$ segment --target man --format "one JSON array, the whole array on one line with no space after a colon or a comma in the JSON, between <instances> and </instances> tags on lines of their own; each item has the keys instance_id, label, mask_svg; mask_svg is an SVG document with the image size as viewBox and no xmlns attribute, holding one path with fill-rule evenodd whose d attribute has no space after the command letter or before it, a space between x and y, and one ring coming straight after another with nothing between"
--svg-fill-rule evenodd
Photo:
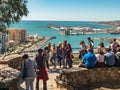
<instances>
[{"instance_id":1,"label":"man","mask_svg":"<svg viewBox=\"0 0 120 90\"><path fill-rule=\"evenodd\" d=\"M111 49L115 54L117 51L117 49L119 46L118 42L116 42L116 38L113 38L111 42L112 42L111 45Z\"/></svg>"},{"instance_id":2,"label":"man","mask_svg":"<svg viewBox=\"0 0 120 90\"><path fill-rule=\"evenodd\" d=\"M107 48L106 48L106 52L108 52L104 54L105 64L106 66L111 67L115 65L115 56L112 50L111 52L111 49Z\"/></svg>"},{"instance_id":3,"label":"man","mask_svg":"<svg viewBox=\"0 0 120 90\"><path fill-rule=\"evenodd\" d=\"M26 90L34 90L33 85L33 84L35 77L35 64L33 60L31 60L27 54L24 54L22 58L24 61L22 73L23 74L23 78L25 81L26 86Z\"/></svg>"},{"instance_id":4,"label":"man","mask_svg":"<svg viewBox=\"0 0 120 90\"><path fill-rule=\"evenodd\" d=\"M83 59L82 65L80 66L84 67L91 68L95 67L96 61L96 56L91 52L91 48L88 48L87 51L88 52L84 55L82 61Z\"/></svg>"},{"instance_id":5,"label":"man","mask_svg":"<svg viewBox=\"0 0 120 90\"><path fill-rule=\"evenodd\" d=\"M87 38L88 42L88 46L91 50L92 53L94 53L94 44L93 39L92 41L90 37Z\"/></svg>"}]
</instances>

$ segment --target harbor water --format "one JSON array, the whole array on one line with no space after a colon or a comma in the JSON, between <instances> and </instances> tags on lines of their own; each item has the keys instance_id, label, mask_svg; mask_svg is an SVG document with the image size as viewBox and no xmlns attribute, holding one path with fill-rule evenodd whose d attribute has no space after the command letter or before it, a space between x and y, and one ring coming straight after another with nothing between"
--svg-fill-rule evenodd
<instances>
[{"instance_id":1,"label":"harbor water","mask_svg":"<svg viewBox=\"0 0 120 90\"><path fill-rule=\"evenodd\" d=\"M117 35L112 34L108 33L94 34L78 35L64 35L60 33L62 33L61 31L49 28L48 27L49 24L51 24L59 26L72 27L77 27L79 26L82 27L80 26L84 27L88 27L96 29L114 29L117 27L113 26L103 25L94 23L87 21L21 21L21 22L14 24L13 24L9 27L16 28L23 28L27 30L27 33L33 35L37 33L40 36L52 37L55 36L56 38L51 40L50 42L53 44L59 45L58 44L59 42L63 42L65 40L69 41L67 42L71 44L72 48L79 48L80 46L79 44L81 40L84 40L87 45L87 37L96 38L116 38L120 37L119 34ZM98 45L102 40L94 40L94 44L96 48ZM106 47L111 43L107 41L106 41L104 43ZM79 51L74 49L75 50L73 50L74 52Z\"/></svg>"}]
</instances>

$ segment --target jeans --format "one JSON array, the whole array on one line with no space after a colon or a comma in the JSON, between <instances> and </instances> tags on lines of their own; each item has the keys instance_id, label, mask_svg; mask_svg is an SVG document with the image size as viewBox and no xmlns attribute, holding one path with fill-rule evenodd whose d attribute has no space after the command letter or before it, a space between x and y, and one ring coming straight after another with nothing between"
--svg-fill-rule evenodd
<instances>
[{"instance_id":1,"label":"jeans","mask_svg":"<svg viewBox=\"0 0 120 90\"><path fill-rule=\"evenodd\" d=\"M55 56L52 56L50 60L52 64L53 66L54 64L54 68L56 68L57 60L57 56L53 55Z\"/></svg>"},{"instance_id":2,"label":"jeans","mask_svg":"<svg viewBox=\"0 0 120 90\"><path fill-rule=\"evenodd\" d=\"M26 90L34 90L33 83L35 78L33 77L27 77L29 78L25 78Z\"/></svg>"},{"instance_id":3,"label":"jeans","mask_svg":"<svg viewBox=\"0 0 120 90\"><path fill-rule=\"evenodd\" d=\"M63 55L63 68L67 68L67 55Z\"/></svg>"}]
</instances>

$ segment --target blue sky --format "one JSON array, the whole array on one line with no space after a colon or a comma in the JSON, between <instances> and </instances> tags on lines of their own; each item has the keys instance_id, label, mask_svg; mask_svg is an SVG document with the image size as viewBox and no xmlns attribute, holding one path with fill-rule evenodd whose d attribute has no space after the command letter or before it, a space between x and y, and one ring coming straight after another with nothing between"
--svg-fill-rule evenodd
<instances>
[{"instance_id":1,"label":"blue sky","mask_svg":"<svg viewBox=\"0 0 120 90\"><path fill-rule=\"evenodd\" d=\"M23 17L22 20L49 20L66 21L101 21L120 20L120 0L28 0L28 4L27 5L29 12L28 16L27 17Z\"/></svg>"}]
</instances>

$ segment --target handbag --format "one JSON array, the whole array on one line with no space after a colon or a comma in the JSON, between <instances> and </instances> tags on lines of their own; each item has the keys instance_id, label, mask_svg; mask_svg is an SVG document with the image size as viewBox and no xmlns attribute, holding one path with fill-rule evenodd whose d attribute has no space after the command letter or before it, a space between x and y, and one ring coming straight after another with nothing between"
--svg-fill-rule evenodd
<instances>
[{"instance_id":1,"label":"handbag","mask_svg":"<svg viewBox=\"0 0 120 90\"><path fill-rule=\"evenodd\" d=\"M42 75L42 74L41 70L36 70L36 75Z\"/></svg>"}]
</instances>

